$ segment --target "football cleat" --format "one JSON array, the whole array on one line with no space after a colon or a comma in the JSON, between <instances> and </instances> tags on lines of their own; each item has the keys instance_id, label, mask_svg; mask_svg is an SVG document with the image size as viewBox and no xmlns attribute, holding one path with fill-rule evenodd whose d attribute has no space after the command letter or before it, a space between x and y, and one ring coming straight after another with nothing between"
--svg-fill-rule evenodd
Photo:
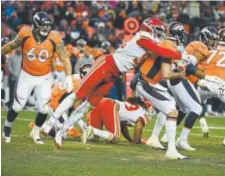
<instances>
[{"instance_id":1,"label":"football cleat","mask_svg":"<svg viewBox=\"0 0 225 176\"><path fill-rule=\"evenodd\" d=\"M92 127L91 126L87 126L89 127L84 131L82 136L81 139L83 143L87 143L87 140L92 139L94 136L94 131Z\"/></svg>"},{"instance_id":2,"label":"football cleat","mask_svg":"<svg viewBox=\"0 0 225 176\"><path fill-rule=\"evenodd\" d=\"M146 145L155 149L164 150L165 150L165 146L164 148L161 143L158 141L160 140L154 139L151 137L147 140Z\"/></svg>"},{"instance_id":3,"label":"football cleat","mask_svg":"<svg viewBox=\"0 0 225 176\"><path fill-rule=\"evenodd\" d=\"M62 131L63 130L59 130L56 132L55 139L55 144L58 149L60 149L62 146L63 135L61 134L63 134Z\"/></svg>"},{"instance_id":4,"label":"football cleat","mask_svg":"<svg viewBox=\"0 0 225 176\"><path fill-rule=\"evenodd\" d=\"M41 139L39 133L40 133L40 129L38 127L34 126L32 129L31 133L30 131L30 136L36 144L40 144L40 145L44 144L43 140Z\"/></svg>"},{"instance_id":5,"label":"football cleat","mask_svg":"<svg viewBox=\"0 0 225 176\"><path fill-rule=\"evenodd\" d=\"M209 128L207 124L207 122L205 118L200 118L199 123L200 121L201 131L202 129L203 138L209 138Z\"/></svg>"},{"instance_id":6,"label":"football cleat","mask_svg":"<svg viewBox=\"0 0 225 176\"><path fill-rule=\"evenodd\" d=\"M4 126L3 130L3 134L4 142L6 143L10 143L11 141L11 128L9 127Z\"/></svg>"},{"instance_id":7,"label":"football cleat","mask_svg":"<svg viewBox=\"0 0 225 176\"><path fill-rule=\"evenodd\" d=\"M225 147L225 139L224 137L223 144Z\"/></svg>"},{"instance_id":8,"label":"football cleat","mask_svg":"<svg viewBox=\"0 0 225 176\"><path fill-rule=\"evenodd\" d=\"M176 142L176 146L181 149L183 149L189 151L196 151L196 149L190 146L187 140L183 139L181 139L179 138Z\"/></svg>"},{"instance_id":9,"label":"football cleat","mask_svg":"<svg viewBox=\"0 0 225 176\"><path fill-rule=\"evenodd\" d=\"M165 133L162 137L160 141L164 143L168 143L167 134Z\"/></svg>"},{"instance_id":10,"label":"football cleat","mask_svg":"<svg viewBox=\"0 0 225 176\"><path fill-rule=\"evenodd\" d=\"M189 158L179 153L179 152L175 150L171 151L173 150L169 150L167 151L165 156L167 157L165 158L176 160L182 160L187 159Z\"/></svg>"}]
</instances>

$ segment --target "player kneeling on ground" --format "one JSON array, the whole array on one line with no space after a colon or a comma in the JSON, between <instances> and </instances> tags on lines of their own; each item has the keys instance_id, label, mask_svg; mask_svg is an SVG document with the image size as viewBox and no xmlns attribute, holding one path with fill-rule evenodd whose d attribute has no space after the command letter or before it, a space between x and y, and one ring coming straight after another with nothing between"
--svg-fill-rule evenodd
<instances>
[{"instance_id":1,"label":"player kneeling on ground","mask_svg":"<svg viewBox=\"0 0 225 176\"><path fill-rule=\"evenodd\" d=\"M103 98L98 105L98 106L93 109L89 114L89 125L90 125L87 129L83 134L83 142L86 143L90 139L94 138L94 135L107 140L112 143L117 143L120 138L120 133L129 141L137 144L144 143L144 140L141 139L142 131L144 127L149 121L151 117L149 113L152 109L151 104L145 101L138 97L130 97L124 102L119 101L107 98ZM133 126L134 130L133 139L129 134L127 126ZM104 125L107 131L102 129Z\"/></svg>"}]
</instances>

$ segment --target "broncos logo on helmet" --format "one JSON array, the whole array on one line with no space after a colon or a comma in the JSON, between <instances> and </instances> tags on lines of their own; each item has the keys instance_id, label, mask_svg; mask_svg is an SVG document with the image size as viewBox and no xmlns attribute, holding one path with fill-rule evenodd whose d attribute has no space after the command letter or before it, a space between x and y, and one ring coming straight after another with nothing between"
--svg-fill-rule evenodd
<instances>
[{"instance_id":1,"label":"broncos logo on helmet","mask_svg":"<svg viewBox=\"0 0 225 176\"><path fill-rule=\"evenodd\" d=\"M37 12L33 17L33 26L34 30L36 33L38 35L42 37L46 38L51 30L51 28L52 22L50 18L46 12Z\"/></svg>"},{"instance_id":2,"label":"broncos logo on helmet","mask_svg":"<svg viewBox=\"0 0 225 176\"><path fill-rule=\"evenodd\" d=\"M218 44L219 40L219 37L217 29L212 26L208 26L204 28L200 31L200 33L198 39L198 40L202 42L206 45L211 49L216 48Z\"/></svg>"}]
</instances>

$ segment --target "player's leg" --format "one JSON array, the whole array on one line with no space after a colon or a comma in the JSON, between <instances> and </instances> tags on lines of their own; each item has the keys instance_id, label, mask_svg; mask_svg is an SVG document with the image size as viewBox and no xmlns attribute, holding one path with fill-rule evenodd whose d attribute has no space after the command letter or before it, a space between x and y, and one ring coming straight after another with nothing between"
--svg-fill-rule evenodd
<instances>
[{"instance_id":1,"label":"player's leg","mask_svg":"<svg viewBox=\"0 0 225 176\"><path fill-rule=\"evenodd\" d=\"M181 132L180 136L177 141L177 146L181 148L186 150L195 151L195 148L191 147L188 142L188 138L189 134L191 131L192 127L193 127L196 120L201 114L202 112L202 108L200 98L197 91L193 85L188 81L187 80L183 80L182 82L175 86L172 86L172 89L176 95L178 104L181 108L182 109L187 109L190 111L189 112L186 117L184 126Z\"/></svg>"},{"instance_id":2,"label":"player's leg","mask_svg":"<svg viewBox=\"0 0 225 176\"><path fill-rule=\"evenodd\" d=\"M106 77L106 70L107 66L105 59L105 57L101 57L95 61L89 71L86 75L82 80L81 84L78 90L73 95L69 95L68 97L64 99L52 115L49 120L50 125L51 124L55 124L59 118L62 114L64 112L73 106L73 102L77 100L81 100L82 101L86 99L101 82L103 82L104 77ZM86 102L77 107L76 111L73 112L73 114L77 116L77 113L84 113L84 111L88 105L87 102ZM105 73L105 74L101 74L104 73ZM47 128L46 131L47 133Z\"/></svg>"},{"instance_id":3,"label":"player's leg","mask_svg":"<svg viewBox=\"0 0 225 176\"><path fill-rule=\"evenodd\" d=\"M159 136L162 129L165 126L166 122L166 115L161 112L159 112L157 116L155 124L153 130L151 137L148 139L146 143L147 145L152 147L156 149L160 149L164 150L165 148L160 144L159 140ZM166 138L167 140L167 135Z\"/></svg>"},{"instance_id":4,"label":"player's leg","mask_svg":"<svg viewBox=\"0 0 225 176\"><path fill-rule=\"evenodd\" d=\"M146 98L147 100L151 102L154 107L159 110L163 113L167 115L166 124L166 130L168 141L168 146L166 154L166 157L172 159L185 159L186 157L180 154L176 149L175 143L176 129L176 122L178 114L177 110L176 109L174 101L172 97L167 91L167 89L163 88L159 89L159 85L157 89L149 84L145 84L138 82L136 88L137 92L142 96Z\"/></svg>"},{"instance_id":5,"label":"player's leg","mask_svg":"<svg viewBox=\"0 0 225 176\"><path fill-rule=\"evenodd\" d=\"M21 111L23 109L26 103L33 88L32 79L28 77L28 75L23 71L21 71L17 84L15 88L15 96L14 100L13 105L9 110L7 114L7 119L6 117L5 123L3 129L4 140L6 143L10 143L11 139L11 127L13 122L16 118L20 110Z\"/></svg>"},{"instance_id":6,"label":"player's leg","mask_svg":"<svg viewBox=\"0 0 225 176\"><path fill-rule=\"evenodd\" d=\"M40 79L40 83L35 89L35 94L37 101L38 108L38 112L36 116L35 123L34 127L31 132L30 135L33 139L35 143L39 144L43 144L43 142L41 138L40 137L40 129L44 123L47 117L48 113L49 106L48 105L51 95L51 89L53 82L51 75L49 75L49 76L41 78Z\"/></svg>"},{"instance_id":7,"label":"player's leg","mask_svg":"<svg viewBox=\"0 0 225 176\"><path fill-rule=\"evenodd\" d=\"M89 137L92 133L93 134L106 140L109 142L113 143L117 143L120 137L120 130L119 111L119 104L117 104L114 100L106 98L105 98L101 100L101 101L91 114L90 123L90 125L87 131ZM100 117L100 123L105 125L104 126L106 127L107 131L103 130L97 125L96 124L98 120Z\"/></svg>"}]
</instances>

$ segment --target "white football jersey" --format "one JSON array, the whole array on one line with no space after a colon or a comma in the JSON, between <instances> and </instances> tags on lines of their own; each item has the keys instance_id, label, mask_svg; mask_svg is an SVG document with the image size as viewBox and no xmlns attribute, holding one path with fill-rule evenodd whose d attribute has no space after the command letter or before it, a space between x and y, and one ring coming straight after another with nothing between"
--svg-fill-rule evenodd
<instances>
[{"instance_id":1,"label":"white football jersey","mask_svg":"<svg viewBox=\"0 0 225 176\"><path fill-rule=\"evenodd\" d=\"M115 102L119 103L120 107L119 114L120 121L124 121L128 124L127 125L135 126L136 122L139 117L143 118L143 119L146 125L148 120L148 119L145 118L149 118L148 113L147 111L140 106L138 105L133 105L127 102L123 102L117 101Z\"/></svg>"},{"instance_id":2,"label":"white football jersey","mask_svg":"<svg viewBox=\"0 0 225 176\"><path fill-rule=\"evenodd\" d=\"M132 40L129 41L124 45L119 48L113 53L113 57L117 66L121 73L125 73L132 69L136 68L143 60L144 59L146 59L148 53L149 56L149 54L146 50L141 47L137 45L137 41L143 37L144 39L148 38L152 41L154 41L153 35L152 37L149 32L140 31L134 36Z\"/></svg>"}]
</instances>

